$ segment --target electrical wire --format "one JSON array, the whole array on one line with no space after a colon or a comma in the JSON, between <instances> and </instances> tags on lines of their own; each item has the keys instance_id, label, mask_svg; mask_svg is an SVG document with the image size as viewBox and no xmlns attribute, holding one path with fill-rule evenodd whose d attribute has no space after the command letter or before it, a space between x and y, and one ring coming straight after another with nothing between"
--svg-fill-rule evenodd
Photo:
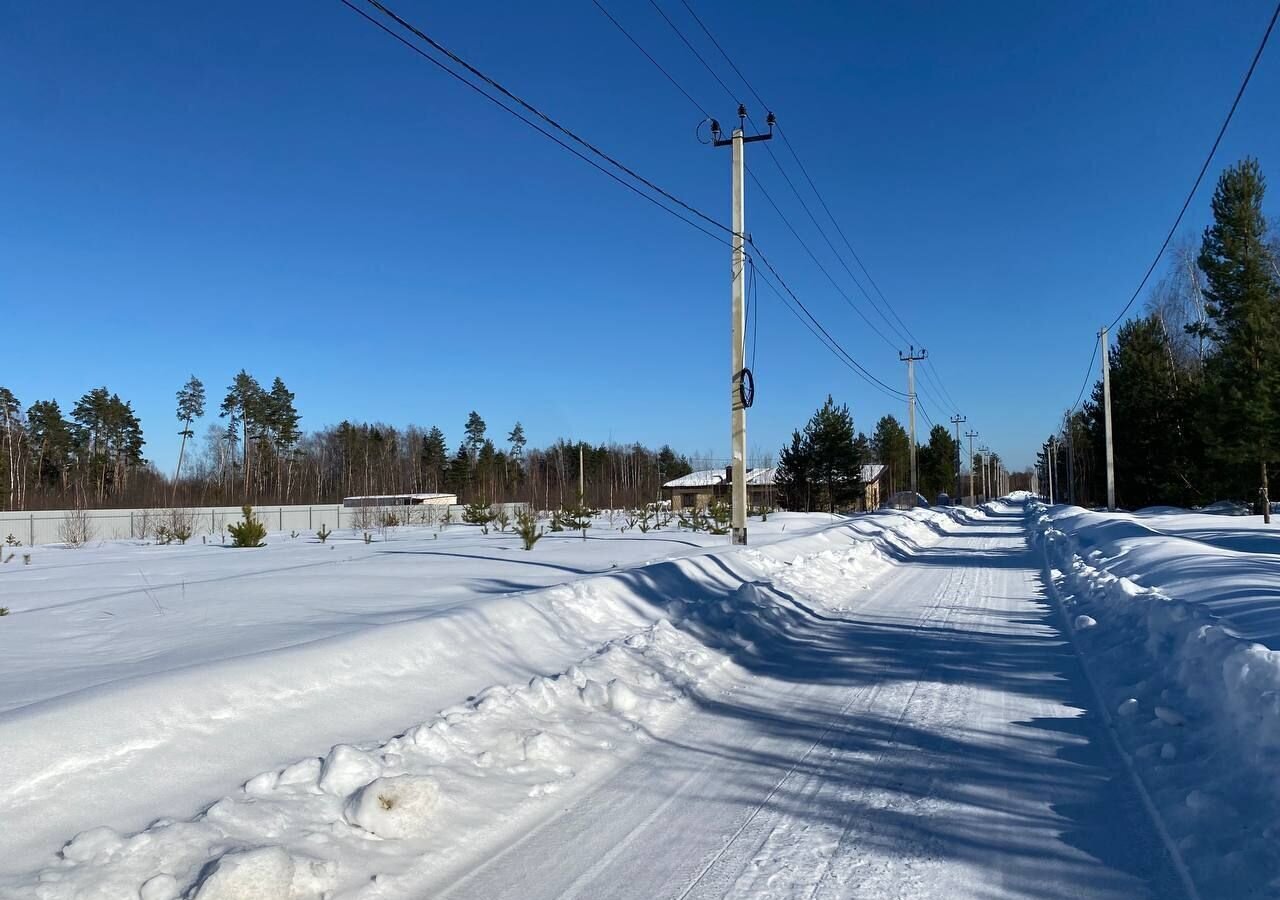
<instances>
[{"instance_id":1,"label":"electrical wire","mask_svg":"<svg viewBox=\"0 0 1280 900\"><path fill-rule=\"evenodd\" d=\"M572 140L661 196L718 229L733 235L732 229L649 180L558 122L532 104L520 97L400 16L378 0L363 0L369 5L487 84L500 93ZM410 46L415 46L358 8L349 0L338 1ZM475 89L475 86L427 54L422 54L452 75Z\"/></svg>"},{"instance_id":2,"label":"electrical wire","mask_svg":"<svg viewBox=\"0 0 1280 900\"><path fill-rule=\"evenodd\" d=\"M1093 344L1093 351L1087 367L1084 381L1076 399L1069 411L1073 411L1080 407L1081 401L1087 388L1091 382L1093 377L1093 365L1096 360L1099 347L1099 342L1095 341Z\"/></svg>"},{"instance_id":3,"label":"electrical wire","mask_svg":"<svg viewBox=\"0 0 1280 900\"><path fill-rule=\"evenodd\" d=\"M598 0L591 1L609 20L667 79L674 86L688 99L690 103L704 115L704 120L713 118L709 112L664 68Z\"/></svg>"},{"instance_id":4,"label":"electrical wire","mask_svg":"<svg viewBox=\"0 0 1280 900\"><path fill-rule=\"evenodd\" d=\"M1124 317L1144 288L1175 234L1211 163L1252 77L1278 19L1280 19L1280 3L1278 3L1272 15L1265 32L1224 120L1188 194L1173 224L1135 291L1123 308L1107 327L1109 331Z\"/></svg>"},{"instance_id":5,"label":"electrical wire","mask_svg":"<svg viewBox=\"0 0 1280 900\"><path fill-rule=\"evenodd\" d=\"M348 0L339 0L342 4L428 61L459 82L521 121L629 190L711 238L727 246L733 246L730 241L710 231L677 211L670 208L560 139L517 111L505 105L501 100L469 81L381 22L377 20ZM731 234L731 230L719 225Z\"/></svg>"},{"instance_id":6,"label":"electrical wire","mask_svg":"<svg viewBox=\"0 0 1280 900\"><path fill-rule=\"evenodd\" d=\"M922 346L877 284L844 232L782 127L777 125L776 130L847 249L866 279L880 299L879 304L845 261L844 255L837 249L769 144L763 145L766 151L818 232L862 295L885 323L903 342ZM680 1L698 26L759 104L766 109L770 108L687 0ZM685 45L711 74L732 100L738 102L736 93L727 86L670 18L665 14L654 0L649 1ZM823 271L828 279L834 281L801 238L766 192L766 197L793 234ZM887 342L896 349L896 345L859 310L848 295L840 291L849 305ZM941 381L937 366L933 364L934 376ZM764 192L763 185L755 178L756 185ZM958 411L959 407L951 398L951 406ZM760 130L752 118L748 116L753 126Z\"/></svg>"},{"instance_id":7,"label":"electrical wire","mask_svg":"<svg viewBox=\"0 0 1280 900\"><path fill-rule=\"evenodd\" d=\"M761 262L786 293L793 300L833 346L836 350L864 380L891 396L900 399L907 399L907 395L882 381L854 359L830 334L812 314L781 276L762 251L749 237L747 242ZM781 298L781 294L762 272L760 276Z\"/></svg>"},{"instance_id":8,"label":"electrical wire","mask_svg":"<svg viewBox=\"0 0 1280 900\"><path fill-rule=\"evenodd\" d=\"M753 183L757 187L778 216L817 267L854 312L893 350L897 347L854 302L850 296L842 288L790 222L751 168L747 166L747 172Z\"/></svg>"}]
</instances>

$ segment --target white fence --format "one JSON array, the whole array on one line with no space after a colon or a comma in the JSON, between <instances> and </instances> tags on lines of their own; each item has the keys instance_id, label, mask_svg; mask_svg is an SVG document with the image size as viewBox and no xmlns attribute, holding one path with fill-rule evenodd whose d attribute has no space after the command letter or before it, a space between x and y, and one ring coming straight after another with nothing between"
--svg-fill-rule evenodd
<instances>
[{"instance_id":1,"label":"white fence","mask_svg":"<svg viewBox=\"0 0 1280 900\"><path fill-rule=\"evenodd\" d=\"M337 504L322 505L293 505L254 507L254 515L271 531L310 532L324 526L332 530L368 525L368 515L380 516L383 512L394 513L402 524L437 524L443 520L447 508L451 523L461 524L464 505L430 505L354 508L345 508ZM83 511L89 525L89 542L151 538L167 510L161 509L93 509ZM9 535L28 546L61 542L64 524L71 510L44 510L30 512L0 511L0 547ZM192 516L194 540L205 534L220 540L226 526L240 521L242 517L240 507L197 507L183 510ZM512 518L524 504L501 504Z\"/></svg>"}]
</instances>

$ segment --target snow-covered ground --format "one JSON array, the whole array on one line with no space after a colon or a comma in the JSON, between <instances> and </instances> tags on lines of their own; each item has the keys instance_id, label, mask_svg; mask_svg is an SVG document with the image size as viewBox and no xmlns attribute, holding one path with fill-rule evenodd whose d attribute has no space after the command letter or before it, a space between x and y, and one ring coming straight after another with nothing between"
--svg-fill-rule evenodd
<instances>
[{"instance_id":1,"label":"snow-covered ground","mask_svg":"<svg viewBox=\"0 0 1280 900\"><path fill-rule=\"evenodd\" d=\"M272 535L265 550L114 545L76 551L37 547L30 565L0 564L0 699L0 898L168 900L466 898L1088 897L1267 896L1269 830L1209 781L1193 797L1190 779L1214 777L1212 762L1180 773L1184 818L1171 817L1161 783L1149 782L1151 755L1134 738L1157 717L1177 760L1190 766L1202 744L1198 706L1151 683L1131 688L1139 715L1115 711L1113 733L1096 698L1113 705L1115 661L1088 641L1107 635L1137 657L1136 625L1097 608L1069 641L1054 594L1073 610L1083 603L1071 574L1047 583L1045 560L1073 554L1063 511L996 503L981 511L916 510L851 517L779 515L751 523L752 547L731 548L723 538L672 531L549 535L527 554L511 535L401 528L382 543Z\"/></svg>"},{"instance_id":2,"label":"snow-covered ground","mask_svg":"<svg viewBox=\"0 0 1280 900\"><path fill-rule=\"evenodd\" d=\"M1171 837L1205 895L1280 897L1280 619L1280 552L1276 528L1263 526L1260 517L1226 517L1169 508L1145 510L1136 514L1092 512L1069 506L1044 507L1032 506L1032 527L1051 567L1057 595L1070 615L1075 643L1085 658L1118 736Z\"/></svg>"}]
</instances>

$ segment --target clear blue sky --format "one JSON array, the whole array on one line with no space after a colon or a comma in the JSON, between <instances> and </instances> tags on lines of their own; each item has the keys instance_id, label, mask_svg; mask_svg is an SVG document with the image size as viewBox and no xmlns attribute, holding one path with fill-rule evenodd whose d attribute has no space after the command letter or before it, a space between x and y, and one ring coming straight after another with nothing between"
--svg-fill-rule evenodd
<instances>
[{"instance_id":1,"label":"clear blue sky","mask_svg":"<svg viewBox=\"0 0 1280 900\"><path fill-rule=\"evenodd\" d=\"M121 3L2 4L0 113L0 380L25 403L56 397L67 409L82 392L101 383L135 403L147 434L147 454L167 470L176 452L173 394L191 372L207 382L213 408L241 366L266 383L278 373L295 392L306 428L352 419L441 425L454 445L468 411L477 408L500 438L518 417L535 444L558 437L636 440L728 456L728 250L647 204L446 77L334 0L168 5ZM691 0L775 111L869 270L931 355L970 426L1014 465L1024 465L1079 389L1096 328L1122 307L1163 236L1225 112L1271 12L1271 0L1054 4L777 4ZM476 64L675 193L727 221L729 158L693 139L698 113L587 0L534 3L396 1L395 8ZM772 452L829 392L849 404L861 429L904 407L854 378L763 290L749 444ZM748 229L804 300L866 367L896 386L906 378L894 352L854 316L756 192L748 192ZM1202 228L1216 172L1245 153L1259 156L1274 186L1269 214L1280 216L1280 44L1271 46L1186 223ZM605 4L724 123L733 120L733 104L646 2L611 0ZM860 299L758 144L748 162L844 288ZM676 0L661 2L737 92L743 90ZM923 396L935 419L950 413Z\"/></svg>"}]
</instances>

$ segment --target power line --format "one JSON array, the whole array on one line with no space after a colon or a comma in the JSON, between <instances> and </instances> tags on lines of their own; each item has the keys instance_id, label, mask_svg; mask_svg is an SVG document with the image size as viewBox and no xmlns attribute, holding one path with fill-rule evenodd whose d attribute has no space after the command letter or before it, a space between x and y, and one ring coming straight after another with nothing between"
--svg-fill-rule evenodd
<instances>
[{"instance_id":1,"label":"power line","mask_svg":"<svg viewBox=\"0 0 1280 900\"><path fill-rule=\"evenodd\" d=\"M865 278L880 299L879 304L847 264L843 255L835 246L771 147L765 146L766 151L820 235L847 274L867 301L889 328L904 342L921 344L876 283L844 232L783 129L778 125L777 130L817 199ZM687 0L680 1L705 35L758 102L768 110L768 105L725 50ZM654 0L649 0L664 20L734 101L738 102L736 93L725 84L678 27L661 9ZM792 233L830 281L835 282L768 194L753 173L753 179ZM836 286L846 301L873 330L893 348L894 343L862 313L845 292ZM933 367L935 380L941 381L935 363ZM959 409L958 404L951 400L952 407Z\"/></svg>"},{"instance_id":2,"label":"power line","mask_svg":"<svg viewBox=\"0 0 1280 900\"><path fill-rule=\"evenodd\" d=\"M753 249L760 260L785 291L827 339L836 351L861 377L897 399L907 399L907 395L883 382L855 360L830 334L812 314L781 276L756 244L748 237L747 242ZM782 295L766 276L761 273L760 277L781 297Z\"/></svg>"},{"instance_id":3,"label":"power line","mask_svg":"<svg viewBox=\"0 0 1280 900\"><path fill-rule=\"evenodd\" d=\"M711 114L660 64L598 0L592 0L593 3L609 20L687 99L697 109L708 119L712 118Z\"/></svg>"},{"instance_id":4,"label":"power line","mask_svg":"<svg viewBox=\"0 0 1280 900\"><path fill-rule=\"evenodd\" d=\"M641 175L555 120L545 113L469 63L377 0L364 0L371 6L475 76L555 129L655 192L718 229L732 236L732 230L706 213L687 203ZM390 29L378 22L349 0L338 0L342 3L429 59L451 75L474 89L478 88ZM498 104L510 112L515 112L502 104Z\"/></svg>"},{"instance_id":5,"label":"power line","mask_svg":"<svg viewBox=\"0 0 1280 900\"><path fill-rule=\"evenodd\" d=\"M878 379L862 366L840 345L786 284L753 241L747 240L785 290L803 311L803 315L787 302L781 291L764 276L759 276L815 336L843 362L865 380L896 396L906 397ZM789 221L753 172L749 172L754 183L810 257L855 312L892 347L893 343L862 312L826 269ZM651 54L629 32L598 0L593 0L594 4L609 20L663 75L699 111L707 114L706 108ZM732 98L733 93L702 58L676 25L654 0L650 0L651 4L668 25ZM758 327L753 326L752 337L753 347L752 354L753 366L756 353L755 344L758 339ZM754 261L748 258L751 268L751 278L754 285L757 272ZM759 300L758 293L755 299L757 317Z\"/></svg>"},{"instance_id":6,"label":"power line","mask_svg":"<svg viewBox=\"0 0 1280 900\"><path fill-rule=\"evenodd\" d=\"M1085 378L1074 404L1069 408L1073 411L1079 407L1085 392L1092 379L1093 373L1093 365L1096 360L1099 347L1099 341L1094 341L1092 354L1086 370Z\"/></svg>"},{"instance_id":7,"label":"power line","mask_svg":"<svg viewBox=\"0 0 1280 900\"><path fill-rule=\"evenodd\" d=\"M1111 329L1123 318L1142 291L1155 269L1176 232L1196 193L1244 94L1267 44L1278 18L1280 18L1280 4L1277 4L1264 34L1226 116L1187 196L1173 224L1135 291L1123 308L1107 327Z\"/></svg>"},{"instance_id":8,"label":"power line","mask_svg":"<svg viewBox=\"0 0 1280 900\"><path fill-rule=\"evenodd\" d=\"M752 170L748 168L748 172L754 184L761 192L770 205L813 262L847 303L871 329L885 341L888 346L896 349L894 343L876 326L874 322L859 309L852 299L840 286L788 219Z\"/></svg>"}]
</instances>

